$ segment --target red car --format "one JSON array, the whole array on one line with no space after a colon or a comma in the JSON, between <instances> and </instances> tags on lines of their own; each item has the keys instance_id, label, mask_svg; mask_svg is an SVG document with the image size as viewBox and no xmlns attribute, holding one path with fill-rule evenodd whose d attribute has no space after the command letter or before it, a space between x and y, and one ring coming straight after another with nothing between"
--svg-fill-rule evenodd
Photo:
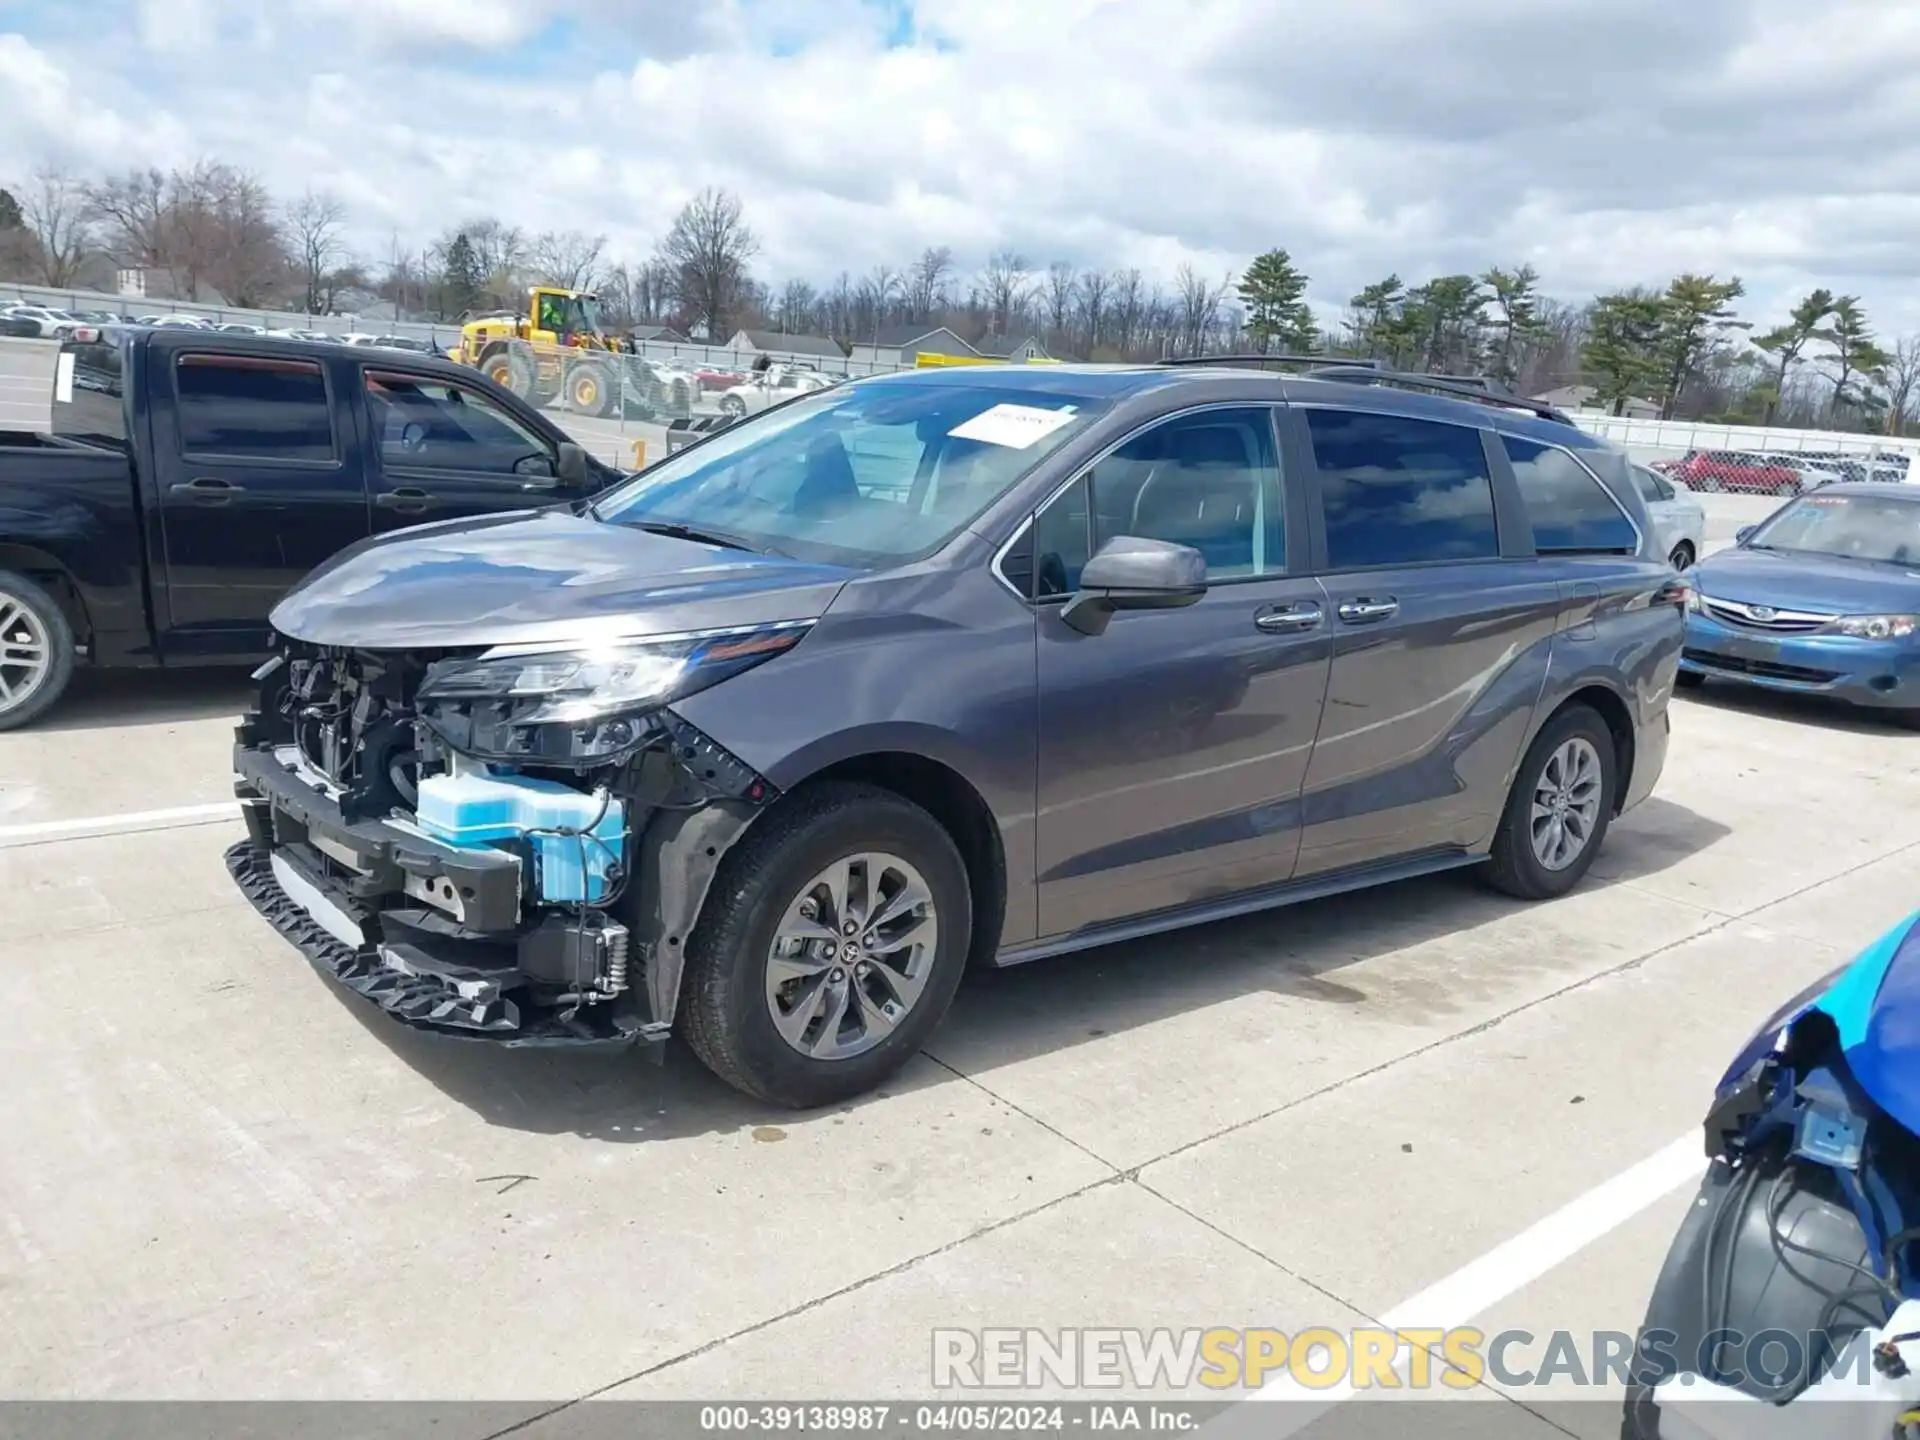
<instances>
[{"instance_id":1,"label":"red car","mask_svg":"<svg viewBox=\"0 0 1920 1440\"><path fill-rule=\"evenodd\" d=\"M705 366L699 368L694 372L701 393L730 389L744 382L746 376L740 372Z\"/></svg>"},{"instance_id":2,"label":"red car","mask_svg":"<svg viewBox=\"0 0 1920 1440\"><path fill-rule=\"evenodd\" d=\"M1784 496L1798 495L1806 487L1801 471L1780 462L1776 458L1749 452L1717 451L1694 451L1678 462L1664 468L1667 474L1697 491L1758 494Z\"/></svg>"}]
</instances>

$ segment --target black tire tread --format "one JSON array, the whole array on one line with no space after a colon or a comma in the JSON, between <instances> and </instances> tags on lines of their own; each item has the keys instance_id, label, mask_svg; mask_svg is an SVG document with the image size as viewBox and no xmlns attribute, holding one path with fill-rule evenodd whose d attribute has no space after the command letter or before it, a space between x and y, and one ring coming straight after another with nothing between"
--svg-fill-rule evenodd
<instances>
[{"instance_id":1,"label":"black tire tread","mask_svg":"<svg viewBox=\"0 0 1920 1440\"><path fill-rule=\"evenodd\" d=\"M0 569L0 589L12 594L33 609L47 631L51 651L52 673L39 692L18 709L0 713L0 732L24 727L43 715L57 703L70 684L76 660L76 645L71 626L62 606L40 583L16 571Z\"/></svg>"},{"instance_id":2,"label":"black tire tread","mask_svg":"<svg viewBox=\"0 0 1920 1440\"><path fill-rule=\"evenodd\" d=\"M791 794L724 857L687 945L676 1028L703 1064L726 1083L767 1104L804 1109L842 1097L825 1093L819 1099L780 1093L768 1087L753 1070L731 1017L736 984L762 982L756 967L732 963L752 924L752 913L764 896L755 881L769 870L781 852L813 830L853 811L878 809L894 812L938 837L963 879L968 871L956 845L929 812L887 789L859 782L824 781ZM948 913L942 910L943 945L958 942L961 960L945 985L933 976L921 1002L943 1013L962 974L971 921L969 891L963 883L958 929L950 931Z\"/></svg>"},{"instance_id":3,"label":"black tire tread","mask_svg":"<svg viewBox=\"0 0 1920 1440\"><path fill-rule=\"evenodd\" d=\"M1537 734L1516 771L1486 865L1482 869L1483 880L1495 890L1526 901L1552 898L1575 888L1606 839L1619 782L1613 736L1601 716L1587 704L1572 703L1562 707ZM1520 815L1532 792L1533 781L1548 753L1578 731L1595 740L1601 759L1605 788L1598 826L1583 855L1563 874L1572 876L1564 882L1543 883L1528 842L1520 832Z\"/></svg>"}]
</instances>

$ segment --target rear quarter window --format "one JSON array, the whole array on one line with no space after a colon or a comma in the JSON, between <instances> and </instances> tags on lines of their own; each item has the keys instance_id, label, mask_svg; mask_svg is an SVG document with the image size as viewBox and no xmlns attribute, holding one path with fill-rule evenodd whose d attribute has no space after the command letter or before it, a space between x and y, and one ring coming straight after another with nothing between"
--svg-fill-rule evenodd
<instances>
[{"instance_id":1,"label":"rear quarter window","mask_svg":"<svg viewBox=\"0 0 1920 1440\"><path fill-rule=\"evenodd\" d=\"M1638 535L1631 521L1601 482L1567 450L1512 436L1500 437L1513 470L1530 523L1537 553L1633 553L1638 547Z\"/></svg>"},{"instance_id":2,"label":"rear quarter window","mask_svg":"<svg viewBox=\"0 0 1920 1440\"><path fill-rule=\"evenodd\" d=\"M1499 549L1492 487L1480 430L1454 424L1358 411L1308 409L1306 418L1315 458L1325 522L1329 565L1336 570L1497 558Z\"/></svg>"},{"instance_id":3,"label":"rear quarter window","mask_svg":"<svg viewBox=\"0 0 1920 1440\"><path fill-rule=\"evenodd\" d=\"M215 457L241 457L267 461L330 462L337 458L325 375L319 362L270 356L189 354L178 356L175 369L179 437L182 454Z\"/></svg>"}]
</instances>

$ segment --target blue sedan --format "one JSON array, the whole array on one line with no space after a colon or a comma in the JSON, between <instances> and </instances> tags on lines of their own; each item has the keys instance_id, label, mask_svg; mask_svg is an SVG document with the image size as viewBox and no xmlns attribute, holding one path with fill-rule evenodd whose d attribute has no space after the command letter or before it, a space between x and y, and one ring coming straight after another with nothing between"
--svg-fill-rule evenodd
<instances>
[{"instance_id":1,"label":"blue sedan","mask_svg":"<svg viewBox=\"0 0 1920 1440\"><path fill-rule=\"evenodd\" d=\"M1758 526L1741 530L1737 546L1712 556L1695 569L1679 683L1696 686L1709 678L1782 691L1822 695L1887 712L1910 725L1920 726L1920 483L1837 483L1795 500Z\"/></svg>"}]
</instances>

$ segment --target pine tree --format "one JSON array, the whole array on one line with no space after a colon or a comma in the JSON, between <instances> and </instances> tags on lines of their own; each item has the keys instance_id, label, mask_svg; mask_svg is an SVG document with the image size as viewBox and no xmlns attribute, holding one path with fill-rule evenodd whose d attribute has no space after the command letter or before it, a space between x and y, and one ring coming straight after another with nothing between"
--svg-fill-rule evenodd
<instances>
[{"instance_id":1,"label":"pine tree","mask_svg":"<svg viewBox=\"0 0 1920 1440\"><path fill-rule=\"evenodd\" d=\"M1599 297L1589 311L1587 339L1581 356L1600 400L1611 403L1614 415L1622 412L1626 400L1641 394L1659 379L1661 365L1662 305L1659 297L1640 292L1626 292Z\"/></svg>"},{"instance_id":2,"label":"pine tree","mask_svg":"<svg viewBox=\"0 0 1920 1440\"><path fill-rule=\"evenodd\" d=\"M462 230L447 247L443 259L442 285L445 297L443 308L451 315L465 314L477 305L487 278L473 244L466 233Z\"/></svg>"},{"instance_id":3,"label":"pine tree","mask_svg":"<svg viewBox=\"0 0 1920 1440\"><path fill-rule=\"evenodd\" d=\"M1717 282L1712 275L1686 274L1676 277L1660 299L1662 365L1661 418L1671 419L1681 391L1708 352L1728 330L1751 328L1736 318L1730 303L1744 294L1744 286L1737 276L1726 282Z\"/></svg>"},{"instance_id":4,"label":"pine tree","mask_svg":"<svg viewBox=\"0 0 1920 1440\"><path fill-rule=\"evenodd\" d=\"M1788 323L1755 337L1753 345L1773 356L1777 363L1771 392L1767 398L1763 424L1772 425L1784 394L1790 368L1798 361L1808 344L1818 338L1823 322L1833 313L1836 302L1832 291L1822 288L1813 291L1791 310Z\"/></svg>"},{"instance_id":5,"label":"pine tree","mask_svg":"<svg viewBox=\"0 0 1920 1440\"><path fill-rule=\"evenodd\" d=\"M1239 283L1238 294L1246 308L1245 331L1260 353L1269 353L1277 340L1283 353L1309 353L1318 343L1318 329L1304 297L1309 278L1295 267L1285 249L1273 249L1253 259Z\"/></svg>"}]
</instances>

